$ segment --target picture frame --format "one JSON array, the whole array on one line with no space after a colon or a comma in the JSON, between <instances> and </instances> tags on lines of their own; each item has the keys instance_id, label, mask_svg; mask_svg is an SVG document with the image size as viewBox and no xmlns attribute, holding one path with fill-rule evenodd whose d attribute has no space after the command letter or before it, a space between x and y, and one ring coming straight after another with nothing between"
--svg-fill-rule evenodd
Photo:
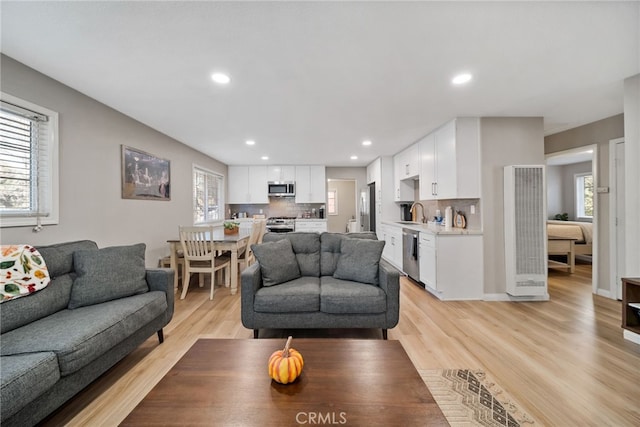
<instances>
[{"instance_id":1,"label":"picture frame","mask_svg":"<svg viewBox=\"0 0 640 427\"><path fill-rule=\"evenodd\" d=\"M160 158L154 155L122 144L121 149L121 170L122 198L127 199L171 201L170 186L170 161L165 159Z\"/></svg>"}]
</instances>

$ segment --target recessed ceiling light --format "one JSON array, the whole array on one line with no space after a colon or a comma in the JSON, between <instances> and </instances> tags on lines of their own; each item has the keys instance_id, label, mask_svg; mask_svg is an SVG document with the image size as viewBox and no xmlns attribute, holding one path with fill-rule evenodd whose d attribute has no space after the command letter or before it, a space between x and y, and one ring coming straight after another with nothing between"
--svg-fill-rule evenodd
<instances>
[{"instance_id":1,"label":"recessed ceiling light","mask_svg":"<svg viewBox=\"0 0 640 427\"><path fill-rule=\"evenodd\" d=\"M357 160L358 158L358 156L354 155L353 155L349 158L352 160Z\"/></svg>"},{"instance_id":2,"label":"recessed ceiling light","mask_svg":"<svg viewBox=\"0 0 640 427\"><path fill-rule=\"evenodd\" d=\"M251 146L254 145L255 145L255 141L253 140L246 140L245 144L246 142L246 144Z\"/></svg>"},{"instance_id":3,"label":"recessed ceiling light","mask_svg":"<svg viewBox=\"0 0 640 427\"><path fill-rule=\"evenodd\" d=\"M467 83L472 79L472 75L468 73L457 74L452 80L453 85L461 85Z\"/></svg>"},{"instance_id":4,"label":"recessed ceiling light","mask_svg":"<svg viewBox=\"0 0 640 427\"><path fill-rule=\"evenodd\" d=\"M369 146L373 143L369 140L366 140L362 142L362 145L365 146Z\"/></svg>"},{"instance_id":5,"label":"recessed ceiling light","mask_svg":"<svg viewBox=\"0 0 640 427\"><path fill-rule=\"evenodd\" d=\"M220 84L227 84L230 82L230 78L228 75L221 73L215 73L211 75L212 80L217 83Z\"/></svg>"},{"instance_id":6,"label":"recessed ceiling light","mask_svg":"<svg viewBox=\"0 0 640 427\"><path fill-rule=\"evenodd\" d=\"M261 159L263 160L267 160L270 158L267 156L262 156Z\"/></svg>"}]
</instances>

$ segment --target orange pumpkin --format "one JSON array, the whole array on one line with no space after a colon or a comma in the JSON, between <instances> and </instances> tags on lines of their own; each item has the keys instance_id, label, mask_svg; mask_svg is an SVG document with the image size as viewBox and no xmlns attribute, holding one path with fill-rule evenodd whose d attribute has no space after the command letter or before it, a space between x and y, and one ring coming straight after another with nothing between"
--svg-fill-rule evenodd
<instances>
[{"instance_id":1,"label":"orange pumpkin","mask_svg":"<svg viewBox=\"0 0 640 427\"><path fill-rule=\"evenodd\" d=\"M301 374L304 364L302 355L296 350L290 347L292 336L289 336L283 350L277 350L270 356L268 366L269 372L269 376L278 383L285 384L293 382Z\"/></svg>"}]
</instances>

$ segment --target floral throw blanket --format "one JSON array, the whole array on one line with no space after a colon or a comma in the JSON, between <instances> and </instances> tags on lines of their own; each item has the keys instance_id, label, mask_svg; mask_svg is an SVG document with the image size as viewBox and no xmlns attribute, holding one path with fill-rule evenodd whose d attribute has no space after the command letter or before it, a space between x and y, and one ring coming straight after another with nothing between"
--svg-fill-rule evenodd
<instances>
[{"instance_id":1,"label":"floral throw blanket","mask_svg":"<svg viewBox=\"0 0 640 427\"><path fill-rule=\"evenodd\" d=\"M0 303L27 295L42 289L46 287L50 282L50 277L44 260L36 248L28 245L2 245L0 248L0 294L1 298Z\"/></svg>"}]
</instances>

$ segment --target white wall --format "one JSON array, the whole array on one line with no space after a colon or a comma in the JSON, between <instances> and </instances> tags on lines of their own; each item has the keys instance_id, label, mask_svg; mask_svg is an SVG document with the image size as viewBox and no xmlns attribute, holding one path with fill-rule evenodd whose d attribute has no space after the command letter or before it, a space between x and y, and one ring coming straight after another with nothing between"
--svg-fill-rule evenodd
<instances>
[{"instance_id":1,"label":"white wall","mask_svg":"<svg viewBox=\"0 0 640 427\"><path fill-rule=\"evenodd\" d=\"M640 169L637 165L640 165L640 74L624 80L624 109L625 167L625 226L626 236L625 240L626 264L625 270L623 275L627 277L640 277Z\"/></svg>"},{"instance_id":2,"label":"white wall","mask_svg":"<svg viewBox=\"0 0 640 427\"><path fill-rule=\"evenodd\" d=\"M531 118L482 118L480 124L482 175L482 212L484 256L484 287L485 294L504 294L506 291L503 214L503 176L504 166L511 165L540 165L545 164L544 151L544 137L543 118L539 117Z\"/></svg>"},{"instance_id":3,"label":"white wall","mask_svg":"<svg viewBox=\"0 0 640 427\"><path fill-rule=\"evenodd\" d=\"M156 266L159 258L168 253L167 239L176 238L178 225L193 224L192 193L192 167L194 163L226 176L227 167L223 164L52 79L4 55L0 62L2 91L59 113L60 220L58 225L46 226L40 233L34 233L31 227L2 228L2 243L25 243L40 245L83 239L95 240L100 247L144 242L147 246L146 258L148 266ZM126 200L121 198L121 143L147 152L171 161L171 201Z\"/></svg>"}]
</instances>

